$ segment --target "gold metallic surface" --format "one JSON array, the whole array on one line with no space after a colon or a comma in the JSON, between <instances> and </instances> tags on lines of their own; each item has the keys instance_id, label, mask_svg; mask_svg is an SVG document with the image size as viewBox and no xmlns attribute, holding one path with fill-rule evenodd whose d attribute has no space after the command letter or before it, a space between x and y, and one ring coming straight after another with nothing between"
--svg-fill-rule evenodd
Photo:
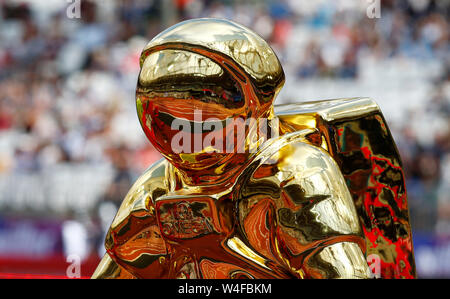
<instances>
[{"instance_id":1,"label":"gold metallic surface","mask_svg":"<svg viewBox=\"0 0 450 299\"><path fill-rule=\"evenodd\" d=\"M141 65L145 62L146 56L155 51L159 51L162 49L181 49L201 54L215 61L220 65L231 69L236 68L235 72L242 75L244 80L250 80L257 88L256 92L261 92L262 97L265 98L278 90L284 82L284 73L277 57L273 51L261 37L243 26L227 20L209 19L196 19L182 22L167 29L154 38L144 49L141 59ZM204 55L206 53L210 53L210 55Z\"/></svg>"},{"instance_id":2,"label":"gold metallic surface","mask_svg":"<svg viewBox=\"0 0 450 299\"><path fill-rule=\"evenodd\" d=\"M412 235L409 220L408 204L403 171L399 154L384 118L378 106L373 100L366 98L354 98L352 99L342 99L276 106L275 110L280 120L280 127L282 131L289 132L300 126L295 120L298 114L306 113L314 115L317 120L314 126L319 132L314 138L316 145L326 149L337 163L345 179L357 210L359 219L364 231L367 249L366 256L375 257L380 264L382 278L414 278L416 274L412 242ZM305 126L313 123L300 122Z\"/></svg>"},{"instance_id":3,"label":"gold metallic surface","mask_svg":"<svg viewBox=\"0 0 450 299\"><path fill-rule=\"evenodd\" d=\"M379 256L382 277L415 277L415 272L406 194L399 156L382 114L374 101L363 98L313 102L273 107L272 103L284 82L284 72L274 52L262 39L248 29L226 20L200 19L180 23L168 29L153 39L143 51L136 95L138 116L146 136L164 157L148 169L134 184L125 198L110 228L105 243L107 251L93 278L369 278L370 272L366 258L368 254ZM183 146L189 146L190 151L179 152L173 145L177 136L183 136ZM264 119L268 120L263 134L255 128ZM179 120L190 126L175 128L171 125ZM207 128L207 132L195 130L196 126ZM223 150L231 143L231 151ZM242 121L253 120L246 125Z\"/></svg>"},{"instance_id":4,"label":"gold metallic surface","mask_svg":"<svg viewBox=\"0 0 450 299\"><path fill-rule=\"evenodd\" d=\"M116 263L106 254L101 261L96 270L93 274L92 277L93 279L100 278L100 277L104 279L132 279L136 278Z\"/></svg>"}]
</instances>

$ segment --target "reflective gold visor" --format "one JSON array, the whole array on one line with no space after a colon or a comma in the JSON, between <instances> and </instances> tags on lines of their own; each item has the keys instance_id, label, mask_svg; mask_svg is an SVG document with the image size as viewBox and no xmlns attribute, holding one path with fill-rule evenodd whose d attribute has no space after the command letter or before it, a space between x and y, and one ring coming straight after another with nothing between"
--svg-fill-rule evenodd
<instances>
[{"instance_id":1,"label":"reflective gold visor","mask_svg":"<svg viewBox=\"0 0 450 299\"><path fill-rule=\"evenodd\" d=\"M231 75L215 62L208 58L199 54L183 50L168 49L151 53L145 60L142 66L138 82L137 92L151 99L174 98L172 99L198 100L204 103L211 103L218 104L228 109L235 109L243 107L245 103L244 97L239 84Z\"/></svg>"}]
</instances>

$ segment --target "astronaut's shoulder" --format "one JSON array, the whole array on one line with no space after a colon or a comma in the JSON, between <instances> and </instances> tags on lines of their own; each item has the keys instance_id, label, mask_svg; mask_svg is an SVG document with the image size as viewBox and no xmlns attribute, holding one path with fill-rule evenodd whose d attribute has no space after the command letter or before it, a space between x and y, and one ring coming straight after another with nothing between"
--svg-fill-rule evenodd
<instances>
[{"instance_id":1,"label":"astronaut's shoulder","mask_svg":"<svg viewBox=\"0 0 450 299\"><path fill-rule=\"evenodd\" d=\"M330 164L335 164L334 160L328 152L318 145L311 142L310 136L317 133L315 132L317 131L308 129L282 135L272 142L270 147L264 155L268 158L263 162L269 164L274 163L281 170L305 171L306 169L317 168L317 167L325 169L330 167Z\"/></svg>"},{"instance_id":2,"label":"astronaut's shoulder","mask_svg":"<svg viewBox=\"0 0 450 299\"><path fill-rule=\"evenodd\" d=\"M166 181L166 169L168 166L167 160L163 158L159 160L146 169L143 173L136 181L130 189L129 194L128 192L127 197L133 197L135 192L148 192L153 191L158 188L165 189Z\"/></svg>"},{"instance_id":3,"label":"astronaut's shoulder","mask_svg":"<svg viewBox=\"0 0 450 299\"><path fill-rule=\"evenodd\" d=\"M124 199L112 223L111 228L113 228L123 222L133 213L144 213L149 212L150 205L154 198L166 193L167 189L167 185L165 177L165 174L167 166L167 160L161 159L149 167L136 181L130 189Z\"/></svg>"}]
</instances>

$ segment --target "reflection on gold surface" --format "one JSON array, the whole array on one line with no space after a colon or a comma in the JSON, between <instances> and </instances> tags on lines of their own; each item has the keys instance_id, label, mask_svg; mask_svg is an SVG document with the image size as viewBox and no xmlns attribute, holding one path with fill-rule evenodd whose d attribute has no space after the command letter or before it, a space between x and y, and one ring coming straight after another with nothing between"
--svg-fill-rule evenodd
<instances>
[{"instance_id":1,"label":"reflection on gold surface","mask_svg":"<svg viewBox=\"0 0 450 299\"><path fill-rule=\"evenodd\" d=\"M115 279L131 279L136 278L116 263L106 254L103 258L100 263L97 267L96 271L93 273L92 278Z\"/></svg>"},{"instance_id":2,"label":"reflection on gold surface","mask_svg":"<svg viewBox=\"0 0 450 299\"><path fill-rule=\"evenodd\" d=\"M335 277L344 278L365 278L369 276L368 268L364 266L360 267L365 264L364 256L361 251L361 248L354 243L346 242L342 242L327 247L315 255L312 256L306 261L307 267L312 267L311 272L316 272L320 277L325 276L333 278Z\"/></svg>"},{"instance_id":3,"label":"reflection on gold surface","mask_svg":"<svg viewBox=\"0 0 450 299\"><path fill-rule=\"evenodd\" d=\"M274 52L262 39L248 29L226 20L200 19L180 23L168 29L153 39L143 51L136 98L138 116L146 136L165 158L151 166L130 189L111 226L105 242L107 252L93 277L102 278L370 278L366 255L375 254L380 257L382 278L415 277L415 271L405 186L399 155L380 110L373 100L362 98L312 102L273 107L272 103L284 82L283 70ZM259 120L268 119L264 134L256 137L255 123L244 127L241 122L227 124L226 120L247 120L253 118ZM193 151L181 152L174 150L172 140L182 132ZM235 147L242 144L244 151L222 151L219 145L231 143ZM193 127L177 129L172 127L173 122L182 120ZM211 135L216 142L205 147L196 147L198 139L202 145ZM207 133L195 131L196 126L207 126ZM271 138L264 138L274 131L278 134ZM242 129L242 134L235 133L235 127Z\"/></svg>"}]
</instances>

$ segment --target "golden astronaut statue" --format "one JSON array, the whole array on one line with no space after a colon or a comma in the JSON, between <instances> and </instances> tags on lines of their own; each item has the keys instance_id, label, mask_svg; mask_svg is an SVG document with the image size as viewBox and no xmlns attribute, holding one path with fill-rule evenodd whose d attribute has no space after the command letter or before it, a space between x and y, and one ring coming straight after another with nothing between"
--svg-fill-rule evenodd
<instances>
[{"instance_id":1,"label":"golden astronaut statue","mask_svg":"<svg viewBox=\"0 0 450 299\"><path fill-rule=\"evenodd\" d=\"M274 106L273 102L285 81L283 69L273 50L263 39L245 27L226 20L210 19L196 19L179 23L156 36L143 50L140 60L141 69L136 92L136 101L139 120L147 137L164 158L151 166L130 189L111 226L105 242L107 251L92 278L370 278L374 274L384 278L415 278L415 270L405 184L398 152L382 114L374 101L365 98L343 99Z\"/></svg>"}]
</instances>

